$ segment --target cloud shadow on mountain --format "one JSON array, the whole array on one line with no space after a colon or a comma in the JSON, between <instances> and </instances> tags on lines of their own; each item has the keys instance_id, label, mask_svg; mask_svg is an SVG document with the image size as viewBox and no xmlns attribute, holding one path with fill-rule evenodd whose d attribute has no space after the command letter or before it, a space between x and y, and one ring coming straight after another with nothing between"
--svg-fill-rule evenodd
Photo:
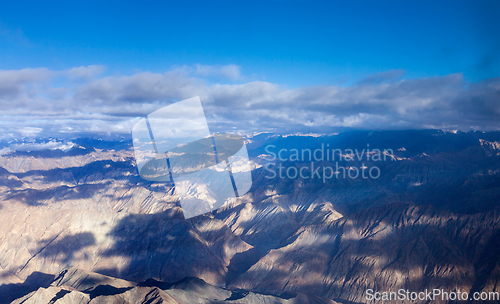
<instances>
[{"instance_id":1,"label":"cloud shadow on mountain","mask_svg":"<svg viewBox=\"0 0 500 304\"><path fill-rule=\"evenodd\" d=\"M56 257L62 254L63 258L61 260L62 263L68 263L74 260L74 254L79 251L88 246L95 245L96 240L93 234L89 232L85 232L81 233L77 233L72 235L67 235L61 238L56 237L40 240L38 244L39 248L38 254L47 257L51 256Z\"/></svg>"},{"instance_id":2,"label":"cloud shadow on mountain","mask_svg":"<svg viewBox=\"0 0 500 304\"><path fill-rule=\"evenodd\" d=\"M8 284L0 285L0 304L7 304L36 290L40 288L46 288L50 285L54 278L54 275L44 273L35 271L29 275L23 283L12 284Z\"/></svg>"}]
</instances>

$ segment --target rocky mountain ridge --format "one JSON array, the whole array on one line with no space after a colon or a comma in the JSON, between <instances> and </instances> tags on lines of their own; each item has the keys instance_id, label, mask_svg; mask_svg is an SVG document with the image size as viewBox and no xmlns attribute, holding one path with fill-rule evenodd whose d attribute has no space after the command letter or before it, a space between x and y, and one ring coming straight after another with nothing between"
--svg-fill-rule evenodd
<instances>
[{"instance_id":1,"label":"rocky mountain ridge","mask_svg":"<svg viewBox=\"0 0 500 304\"><path fill-rule=\"evenodd\" d=\"M130 282L178 282L188 277L198 278L220 290L238 290L255 294L316 296L333 301L365 303L364 292L368 287L378 290L441 288L447 290L498 291L500 279L500 228L499 223L500 187L500 135L494 132L446 133L438 131L391 132L330 135L325 137L258 135L248 143L250 158L259 166L254 166L252 190L235 203L208 214L185 220L175 195L174 184L145 182L138 176L131 149L121 142L120 148L106 147L99 151L83 145L88 153L79 152L65 158L47 151L40 154L14 153L0 155L0 230L0 289L25 283L33 274L41 273L53 276L72 268ZM265 146L271 144L279 148L307 147L315 149L325 143L344 149L348 147L363 149L369 141L370 147L391 148L399 160L377 163L382 173L378 180L329 179L324 183L316 179L267 179ZM171 301L163 289L134 285L133 289L121 292L131 299ZM64 287L50 284L33 292L49 302L58 294L88 302L88 294L66 293ZM308 163L287 161L282 165L299 167ZM274 303L283 299L260 299L254 303ZM145 298L151 291L155 298ZM416 138L424 142L415 145Z\"/></svg>"}]
</instances>

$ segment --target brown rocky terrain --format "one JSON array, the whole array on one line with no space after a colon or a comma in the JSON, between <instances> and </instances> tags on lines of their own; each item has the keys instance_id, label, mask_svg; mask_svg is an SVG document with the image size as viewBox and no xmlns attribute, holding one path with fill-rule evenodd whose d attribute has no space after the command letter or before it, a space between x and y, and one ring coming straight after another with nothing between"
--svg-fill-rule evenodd
<instances>
[{"instance_id":1,"label":"brown rocky terrain","mask_svg":"<svg viewBox=\"0 0 500 304\"><path fill-rule=\"evenodd\" d=\"M131 149L123 144L93 150L91 141L81 144L65 154L53 151L41 153L14 152L0 156L0 291L6 303L109 303L216 303L329 303L328 301L365 303L365 289L388 291L402 288L416 291L435 288L474 291L500 291L500 135L496 133L446 133L438 131L409 131L405 132L376 132L320 137L260 135L250 139L249 153L254 165L252 190L235 203L208 214L185 220L175 195L174 184L146 182L138 176ZM316 148L325 141L338 148L376 147L394 149L396 160L365 164L379 166L382 173L379 179L331 179L324 182L317 179L267 179L264 145L271 144L284 148L303 147ZM309 162L285 161L282 165L301 167Z\"/></svg>"},{"instance_id":2,"label":"brown rocky terrain","mask_svg":"<svg viewBox=\"0 0 500 304\"><path fill-rule=\"evenodd\" d=\"M268 303L297 304L301 303L308 304L334 304L334 301L322 299L318 297L302 295L302 294L286 297L278 297L239 290L229 290L224 288L216 287L206 283L201 279L189 277L174 283L166 283L150 279L139 284L71 268L63 270L59 273L44 280L45 285L26 295L13 301L12 304L47 303L61 304L66 303L162 303L170 304L205 303Z\"/></svg>"}]
</instances>

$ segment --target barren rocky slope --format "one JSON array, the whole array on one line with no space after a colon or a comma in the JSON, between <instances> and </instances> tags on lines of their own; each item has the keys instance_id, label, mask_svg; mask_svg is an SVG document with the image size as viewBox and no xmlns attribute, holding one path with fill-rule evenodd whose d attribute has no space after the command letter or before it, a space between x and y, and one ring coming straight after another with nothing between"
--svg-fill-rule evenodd
<instances>
[{"instance_id":1,"label":"barren rocky slope","mask_svg":"<svg viewBox=\"0 0 500 304\"><path fill-rule=\"evenodd\" d=\"M79 302L99 301L70 284L57 285L52 279L65 269L74 268L123 280L115 297L116 301L182 303L185 299L150 280L149 285L139 284L150 279L172 283L191 277L205 281L197 297L204 300L209 288L221 293L220 301L231 297L231 291L240 290L242 303L294 303L258 293L281 295L291 301L308 298L312 301L365 302L364 293L367 288L383 291L403 288L417 291L427 288L498 291L500 280L500 133L447 133L440 131L409 131L405 132L369 132L318 137L259 135L249 139L248 146L254 169L252 190L234 204L189 220L184 219L171 184L146 182L138 176L128 142L108 143L97 150L92 147L102 143L83 141L69 151L16 152L0 156L0 261L1 294L8 294L4 301L22 297ZM394 150L395 160L364 164L379 166L382 174L379 179L309 179L267 179L265 145L272 144L279 148L319 148L323 142L340 149L367 147ZM271 164L301 167L310 162L288 160ZM357 161L340 165L358 165Z\"/></svg>"},{"instance_id":2,"label":"barren rocky slope","mask_svg":"<svg viewBox=\"0 0 500 304\"><path fill-rule=\"evenodd\" d=\"M31 283L36 283L43 285L30 293L12 302L13 304L48 303L60 304L69 303L87 303L91 304L104 303L163 303L167 304L210 303L256 303L297 304L301 303L308 304L334 304L335 302L317 297L302 295L302 294L284 297L278 297L239 290L230 290L210 285L198 278L188 277L173 283L165 283L151 279L140 283L134 283L93 273L89 273L78 269L71 268L64 270L53 276L48 276Z\"/></svg>"}]
</instances>

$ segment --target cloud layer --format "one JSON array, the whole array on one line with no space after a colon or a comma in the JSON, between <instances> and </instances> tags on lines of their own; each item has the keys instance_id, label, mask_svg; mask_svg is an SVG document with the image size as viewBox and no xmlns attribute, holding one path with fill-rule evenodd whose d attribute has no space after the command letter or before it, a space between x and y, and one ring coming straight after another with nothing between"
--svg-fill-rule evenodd
<instances>
[{"instance_id":1,"label":"cloud layer","mask_svg":"<svg viewBox=\"0 0 500 304\"><path fill-rule=\"evenodd\" d=\"M195 65L161 73L143 72L130 75L102 76L105 68L101 66L78 67L61 71L55 71L44 68L0 71L0 104L2 108L2 118L0 128L4 137L49 135L56 136L84 133L128 133L136 119L173 102L200 95L211 128L220 131L251 132L326 132L341 128L378 129L437 128L468 130L500 130L500 78L489 79L480 83L467 83L461 74L415 79L404 79L403 71L398 70L372 75L349 87L327 86L317 86L298 88L288 88L282 85L263 81L237 82L241 77L240 67L234 65L222 66L209 66ZM219 83L228 79L231 83Z\"/></svg>"}]
</instances>

